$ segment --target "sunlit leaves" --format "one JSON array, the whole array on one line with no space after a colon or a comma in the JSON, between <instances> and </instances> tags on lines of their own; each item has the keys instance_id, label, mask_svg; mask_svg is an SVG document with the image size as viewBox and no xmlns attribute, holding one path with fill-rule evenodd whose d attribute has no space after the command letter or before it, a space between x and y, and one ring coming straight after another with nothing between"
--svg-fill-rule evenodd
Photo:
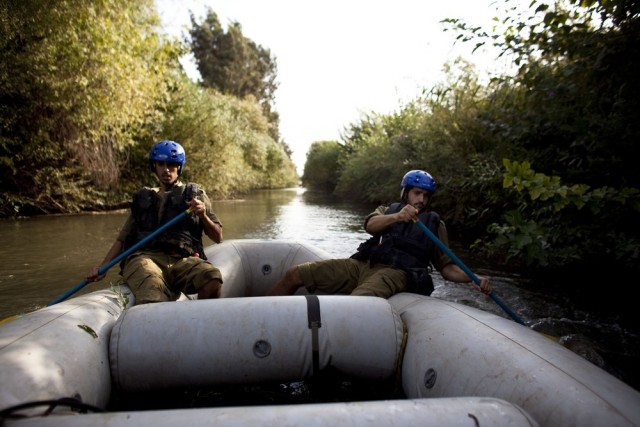
<instances>
[{"instance_id":1,"label":"sunlit leaves","mask_svg":"<svg viewBox=\"0 0 640 427\"><path fill-rule=\"evenodd\" d=\"M11 16L10 25L2 25L4 46L0 68L0 88L9 113L1 118L6 137L15 142L9 147L14 158L23 161L20 188L38 191L35 171L45 165L66 169L67 179L83 182L91 180L91 185L108 189L118 182L125 150L132 146L150 124L158 121L158 104L167 98L167 82L175 72L179 48L160 39L155 32L158 21L152 0L130 2L123 0L108 0L89 2L51 0L44 8L41 1L6 2L1 9ZM31 154L48 146L54 149L40 160ZM62 185L52 175L50 185Z\"/></svg>"},{"instance_id":2,"label":"sunlit leaves","mask_svg":"<svg viewBox=\"0 0 640 427\"><path fill-rule=\"evenodd\" d=\"M213 198L226 198L258 188L279 188L296 185L298 178L293 164L286 153L283 145L270 137L267 130L269 125L259 106L250 100L242 100L229 95L224 95L212 89L207 89L191 85L183 88L180 96L174 99L172 115L164 123L164 136L180 141L187 153L187 166L183 179L200 183Z\"/></svg>"}]
</instances>

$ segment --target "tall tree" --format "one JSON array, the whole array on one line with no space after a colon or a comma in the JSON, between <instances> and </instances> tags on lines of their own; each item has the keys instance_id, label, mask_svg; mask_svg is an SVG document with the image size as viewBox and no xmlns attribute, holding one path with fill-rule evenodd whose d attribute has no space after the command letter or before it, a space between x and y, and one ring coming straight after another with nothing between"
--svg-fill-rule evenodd
<instances>
[{"instance_id":1,"label":"tall tree","mask_svg":"<svg viewBox=\"0 0 640 427\"><path fill-rule=\"evenodd\" d=\"M270 134L277 142L280 138L279 131L279 116L273 107L277 86L277 66L275 58L271 58L271 52L247 38L242 33L241 25L236 22L232 22L225 33L217 15L213 10L209 9L203 23L198 23L193 15L191 15L190 43L202 80L202 84L206 87L214 88L224 94L232 95L242 99L253 96L260 105L265 116L271 125Z\"/></svg>"}]
</instances>

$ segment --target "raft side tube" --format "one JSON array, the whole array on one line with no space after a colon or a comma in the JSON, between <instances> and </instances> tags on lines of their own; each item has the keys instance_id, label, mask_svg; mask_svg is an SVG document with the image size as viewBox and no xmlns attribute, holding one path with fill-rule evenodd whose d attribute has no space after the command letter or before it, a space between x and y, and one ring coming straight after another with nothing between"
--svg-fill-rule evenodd
<instances>
[{"instance_id":1,"label":"raft side tube","mask_svg":"<svg viewBox=\"0 0 640 427\"><path fill-rule=\"evenodd\" d=\"M109 369L108 347L111 330L124 309L133 303L133 296L127 286L119 287L123 295L127 295L126 300L111 290L103 290L76 297L22 316L0 328L0 409L36 401L66 398L75 398L93 406L105 407L110 396L111 380Z\"/></svg>"},{"instance_id":2,"label":"raft side tube","mask_svg":"<svg viewBox=\"0 0 640 427\"><path fill-rule=\"evenodd\" d=\"M269 241L254 239L229 240L219 244L206 247L205 252L208 260L221 271L224 283L222 289L222 298L237 297L260 296L266 295L273 285L282 277L290 267L301 263L333 258L330 254L318 248L296 241L283 240ZM307 294L303 287L298 294Z\"/></svg>"},{"instance_id":3,"label":"raft side tube","mask_svg":"<svg viewBox=\"0 0 640 427\"><path fill-rule=\"evenodd\" d=\"M331 296L288 296L284 297L254 297L191 301L187 303L160 303L137 306L123 314L112 331L110 349L112 377L119 390L133 392L171 388L191 388L235 384L255 384L280 381L284 382L302 380L314 375L314 355L318 371L330 367L344 374L359 378L377 380L389 379L395 374L403 342L404 326L399 316L385 299L373 297ZM317 354L313 350L314 329L310 327L310 302L314 298L319 304L319 319L317 331Z\"/></svg>"},{"instance_id":4,"label":"raft side tube","mask_svg":"<svg viewBox=\"0 0 640 427\"><path fill-rule=\"evenodd\" d=\"M592 363L545 336L527 327L502 317L467 306L434 298L404 293L395 295L389 300L407 325L408 338L402 370L403 388L408 398L436 398L454 396L489 396L509 401L529 412L541 425L552 426L585 425L640 426L640 393Z\"/></svg>"},{"instance_id":5,"label":"raft side tube","mask_svg":"<svg viewBox=\"0 0 640 427\"><path fill-rule=\"evenodd\" d=\"M106 427L138 427L172 427L178 425L185 425L229 427L279 426L304 427L311 425L315 427L332 427L339 426L362 427L378 426L455 427L482 426L537 427L538 423L522 409L504 400L488 398L468 397L456 398L378 401L343 403L312 404L245 407L232 407L133 412L62 416L6 421L5 427L51 427L63 425L67 427L85 427L91 425Z\"/></svg>"}]
</instances>

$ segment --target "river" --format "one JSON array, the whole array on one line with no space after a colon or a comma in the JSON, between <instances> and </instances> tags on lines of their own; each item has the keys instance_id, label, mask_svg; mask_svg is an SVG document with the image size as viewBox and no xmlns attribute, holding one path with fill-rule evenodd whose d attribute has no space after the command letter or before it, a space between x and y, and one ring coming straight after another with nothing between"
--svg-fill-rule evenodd
<instances>
[{"instance_id":1,"label":"river","mask_svg":"<svg viewBox=\"0 0 640 427\"><path fill-rule=\"evenodd\" d=\"M127 212L73 215L60 215L0 220L0 258L0 319L41 307L81 282L86 271L100 263L125 220ZM494 291L505 304L531 327L558 339L561 343L640 391L640 377L635 366L640 357L640 329L637 322L624 321L618 314L583 306L567 295L542 289L525 278L506 273L497 266L488 266L473 258L462 248L451 242L454 253L476 273L492 277ZM332 200L326 196L299 188L256 191L240 200L213 201L213 208L224 225L224 239L284 239L306 241L337 257L348 257L368 236L363 229L363 217L376 207ZM492 299L476 291L469 285L446 282L436 273L434 277L435 290L432 296L469 305L510 318ZM85 286L78 294L104 288L117 281L118 267L113 267L103 281ZM213 244L208 239L204 245Z\"/></svg>"}]
</instances>

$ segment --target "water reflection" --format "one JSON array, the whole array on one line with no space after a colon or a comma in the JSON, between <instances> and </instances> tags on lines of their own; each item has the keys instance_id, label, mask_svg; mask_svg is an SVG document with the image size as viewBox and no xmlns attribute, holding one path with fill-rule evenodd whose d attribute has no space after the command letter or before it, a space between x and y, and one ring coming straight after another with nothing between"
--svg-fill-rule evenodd
<instances>
[{"instance_id":1,"label":"water reflection","mask_svg":"<svg viewBox=\"0 0 640 427\"><path fill-rule=\"evenodd\" d=\"M285 190L266 190L252 193L250 199L214 202L212 206L224 225L225 239L288 239L308 242L324 250L337 257L348 257L354 252L358 245L368 237L363 228L363 219L373 208L365 206L355 206L337 200L320 193L310 192L299 187Z\"/></svg>"}]
</instances>

